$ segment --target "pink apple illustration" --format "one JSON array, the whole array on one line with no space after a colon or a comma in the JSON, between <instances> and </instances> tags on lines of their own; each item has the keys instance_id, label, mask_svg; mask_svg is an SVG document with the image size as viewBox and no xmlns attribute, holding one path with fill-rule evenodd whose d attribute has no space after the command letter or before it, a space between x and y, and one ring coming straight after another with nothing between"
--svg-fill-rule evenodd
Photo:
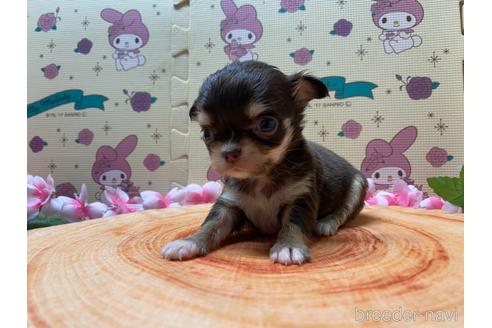
<instances>
[{"instance_id":1,"label":"pink apple illustration","mask_svg":"<svg viewBox=\"0 0 492 328\"><path fill-rule=\"evenodd\" d=\"M445 149L437 147L434 147L430 149L426 155L426 160L434 167L439 167L443 166L446 162L450 161L454 158L451 154L450 156Z\"/></svg>"},{"instance_id":2,"label":"pink apple illustration","mask_svg":"<svg viewBox=\"0 0 492 328\"><path fill-rule=\"evenodd\" d=\"M159 167L164 165L165 163L165 161L161 160L159 156L151 153L147 155L143 162L144 166L150 171L154 171L158 169Z\"/></svg>"},{"instance_id":3,"label":"pink apple illustration","mask_svg":"<svg viewBox=\"0 0 492 328\"><path fill-rule=\"evenodd\" d=\"M441 83L433 81L428 77L414 77L408 76L406 80L403 80L402 76L397 74L395 78L403 84L400 87L400 92L405 86L407 93L411 99L416 100L421 100L429 98L432 94L432 90L434 90L438 88Z\"/></svg>"},{"instance_id":4,"label":"pink apple illustration","mask_svg":"<svg viewBox=\"0 0 492 328\"><path fill-rule=\"evenodd\" d=\"M45 148L43 147L48 145L48 143L38 136L34 136L29 143L29 145L32 151L35 153L42 151Z\"/></svg>"},{"instance_id":5,"label":"pink apple illustration","mask_svg":"<svg viewBox=\"0 0 492 328\"><path fill-rule=\"evenodd\" d=\"M87 146L91 144L93 140L94 136L94 134L90 129L84 128L86 129L81 130L78 135L78 139L75 140L76 143L79 143Z\"/></svg>"},{"instance_id":6,"label":"pink apple illustration","mask_svg":"<svg viewBox=\"0 0 492 328\"><path fill-rule=\"evenodd\" d=\"M346 137L351 139L355 139L359 137L360 134L362 129L362 125L359 123L353 120L349 120L342 125L342 129L341 130L337 135L341 137Z\"/></svg>"},{"instance_id":7,"label":"pink apple illustration","mask_svg":"<svg viewBox=\"0 0 492 328\"><path fill-rule=\"evenodd\" d=\"M281 13L287 13L285 12L294 13L298 11L298 10L305 11L306 9L304 4L305 0L281 0L280 5L281 7L278 12Z\"/></svg>"},{"instance_id":8,"label":"pink apple illustration","mask_svg":"<svg viewBox=\"0 0 492 328\"><path fill-rule=\"evenodd\" d=\"M57 77L59 73L59 71L61 67L62 66L54 64L50 64L46 66L40 69L44 73L44 77L48 79L53 79Z\"/></svg>"},{"instance_id":9,"label":"pink apple illustration","mask_svg":"<svg viewBox=\"0 0 492 328\"><path fill-rule=\"evenodd\" d=\"M57 29L56 23L62 19L58 15L60 9L58 6L53 14L53 12L49 13L42 14L39 18L37 23L37 27L35 29L36 32L42 32L40 31L46 32Z\"/></svg>"},{"instance_id":10,"label":"pink apple illustration","mask_svg":"<svg viewBox=\"0 0 492 328\"><path fill-rule=\"evenodd\" d=\"M152 96L150 93L146 92L133 92L129 93L126 89L123 89L123 93L128 97L125 101L126 103L130 102L130 105L132 109L136 112L142 112L147 111L150 109L151 105L152 104L156 102L157 98Z\"/></svg>"},{"instance_id":11,"label":"pink apple illustration","mask_svg":"<svg viewBox=\"0 0 492 328\"><path fill-rule=\"evenodd\" d=\"M310 62L311 62L313 54L314 54L314 50L310 50L307 48L301 48L292 53L290 53L290 55L294 60L295 63L299 65L306 65Z\"/></svg>"}]
</instances>

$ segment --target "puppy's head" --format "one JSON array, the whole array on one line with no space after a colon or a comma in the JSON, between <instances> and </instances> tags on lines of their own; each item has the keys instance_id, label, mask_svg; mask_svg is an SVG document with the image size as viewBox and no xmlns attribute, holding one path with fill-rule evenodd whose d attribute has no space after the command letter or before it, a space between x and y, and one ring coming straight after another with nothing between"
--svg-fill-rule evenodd
<instances>
[{"instance_id":1,"label":"puppy's head","mask_svg":"<svg viewBox=\"0 0 492 328\"><path fill-rule=\"evenodd\" d=\"M208 148L214 169L223 175L243 179L267 173L271 168L281 161L292 142L301 137L303 112L308 102L315 98L322 98L328 95L328 90L322 82L311 76L300 73L290 76L286 76L276 68L261 62L250 61L242 63L238 62L232 63L208 77L201 87L198 97L190 110L190 118L200 124L203 133L202 138Z\"/></svg>"}]
</instances>

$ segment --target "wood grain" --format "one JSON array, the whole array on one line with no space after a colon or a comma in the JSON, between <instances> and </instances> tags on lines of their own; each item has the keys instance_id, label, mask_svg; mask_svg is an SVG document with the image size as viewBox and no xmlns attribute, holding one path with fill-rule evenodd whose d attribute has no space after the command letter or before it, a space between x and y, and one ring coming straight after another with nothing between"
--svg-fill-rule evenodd
<instances>
[{"instance_id":1,"label":"wood grain","mask_svg":"<svg viewBox=\"0 0 492 328\"><path fill-rule=\"evenodd\" d=\"M245 232L231 238L225 246L205 257L185 262L172 262L162 259L159 254L160 248L169 241L186 236L197 229L210 206L197 206L179 209L155 210L110 218L28 231L28 307L29 325L39 327L267 327L286 326L325 327L376 327L385 323L374 318L364 320L360 311L357 319L355 311L388 310L394 319L383 326L400 327L463 327L463 215L434 211L397 208L366 207L360 216L334 236L316 240L312 246L312 261L302 266L284 266L269 262L268 253L275 239ZM443 312L434 312L435 317L425 317L425 311L457 311L457 320L436 321ZM407 317L398 319L397 313L407 313Z\"/></svg>"}]
</instances>

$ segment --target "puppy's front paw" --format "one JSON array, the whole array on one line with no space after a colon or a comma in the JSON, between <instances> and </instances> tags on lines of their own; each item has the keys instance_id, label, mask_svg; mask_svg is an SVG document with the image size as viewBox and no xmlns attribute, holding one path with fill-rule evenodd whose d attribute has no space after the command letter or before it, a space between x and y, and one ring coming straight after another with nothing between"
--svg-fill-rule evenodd
<instances>
[{"instance_id":1,"label":"puppy's front paw","mask_svg":"<svg viewBox=\"0 0 492 328\"><path fill-rule=\"evenodd\" d=\"M273 262L288 265L296 264L299 265L310 260L309 249L304 245L293 245L279 244L275 244L270 251L270 257Z\"/></svg>"},{"instance_id":2,"label":"puppy's front paw","mask_svg":"<svg viewBox=\"0 0 492 328\"><path fill-rule=\"evenodd\" d=\"M206 252L204 248L199 245L196 241L189 239L183 239L179 240L176 240L168 244L160 250L161 255L165 258L171 260L185 260L194 258L200 256L205 255Z\"/></svg>"},{"instance_id":3,"label":"puppy's front paw","mask_svg":"<svg viewBox=\"0 0 492 328\"><path fill-rule=\"evenodd\" d=\"M317 221L316 232L318 236L332 236L336 234L338 230L339 226L337 222L334 220L328 220L330 221L318 222Z\"/></svg>"}]
</instances>

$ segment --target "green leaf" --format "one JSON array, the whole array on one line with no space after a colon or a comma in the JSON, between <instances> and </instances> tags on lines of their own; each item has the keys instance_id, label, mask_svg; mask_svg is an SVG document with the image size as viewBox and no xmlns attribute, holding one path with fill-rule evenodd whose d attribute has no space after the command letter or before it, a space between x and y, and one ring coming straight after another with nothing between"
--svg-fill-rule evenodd
<instances>
[{"instance_id":1,"label":"green leaf","mask_svg":"<svg viewBox=\"0 0 492 328\"><path fill-rule=\"evenodd\" d=\"M280 8L278 12L281 13L285 13L288 11L286 9L282 7L283 8Z\"/></svg>"},{"instance_id":2,"label":"green leaf","mask_svg":"<svg viewBox=\"0 0 492 328\"><path fill-rule=\"evenodd\" d=\"M28 230L38 228L46 227L63 224L69 223L69 222L62 218L58 217L47 217L40 215L27 222L27 228Z\"/></svg>"},{"instance_id":3,"label":"green leaf","mask_svg":"<svg viewBox=\"0 0 492 328\"><path fill-rule=\"evenodd\" d=\"M41 32L43 30L39 27L36 27L35 31L37 32Z\"/></svg>"},{"instance_id":4,"label":"green leaf","mask_svg":"<svg viewBox=\"0 0 492 328\"><path fill-rule=\"evenodd\" d=\"M437 195L441 197L445 200L459 207L464 208L464 180L460 178L452 177L432 177L427 179L428 184Z\"/></svg>"},{"instance_id":5,"label":"green leaf","mask_svg":"<svg viewBox=\"0 0 492 328\"><path fill-rule=\"evenodd\" d=\"M439 87L440 83L438 82L432 82L432 89L435 89Z\"/></svg>"},{"instance_id":6,"label":"green leaf","mask_svg":"<svg viewBox=\"0 0 492 328\"><path fill-rule=\"evenodd\" d=\"M157 97L151 97L151 102L152 104L156 102L155 101L157 100Z\"/></svg>"}]
</instances>

